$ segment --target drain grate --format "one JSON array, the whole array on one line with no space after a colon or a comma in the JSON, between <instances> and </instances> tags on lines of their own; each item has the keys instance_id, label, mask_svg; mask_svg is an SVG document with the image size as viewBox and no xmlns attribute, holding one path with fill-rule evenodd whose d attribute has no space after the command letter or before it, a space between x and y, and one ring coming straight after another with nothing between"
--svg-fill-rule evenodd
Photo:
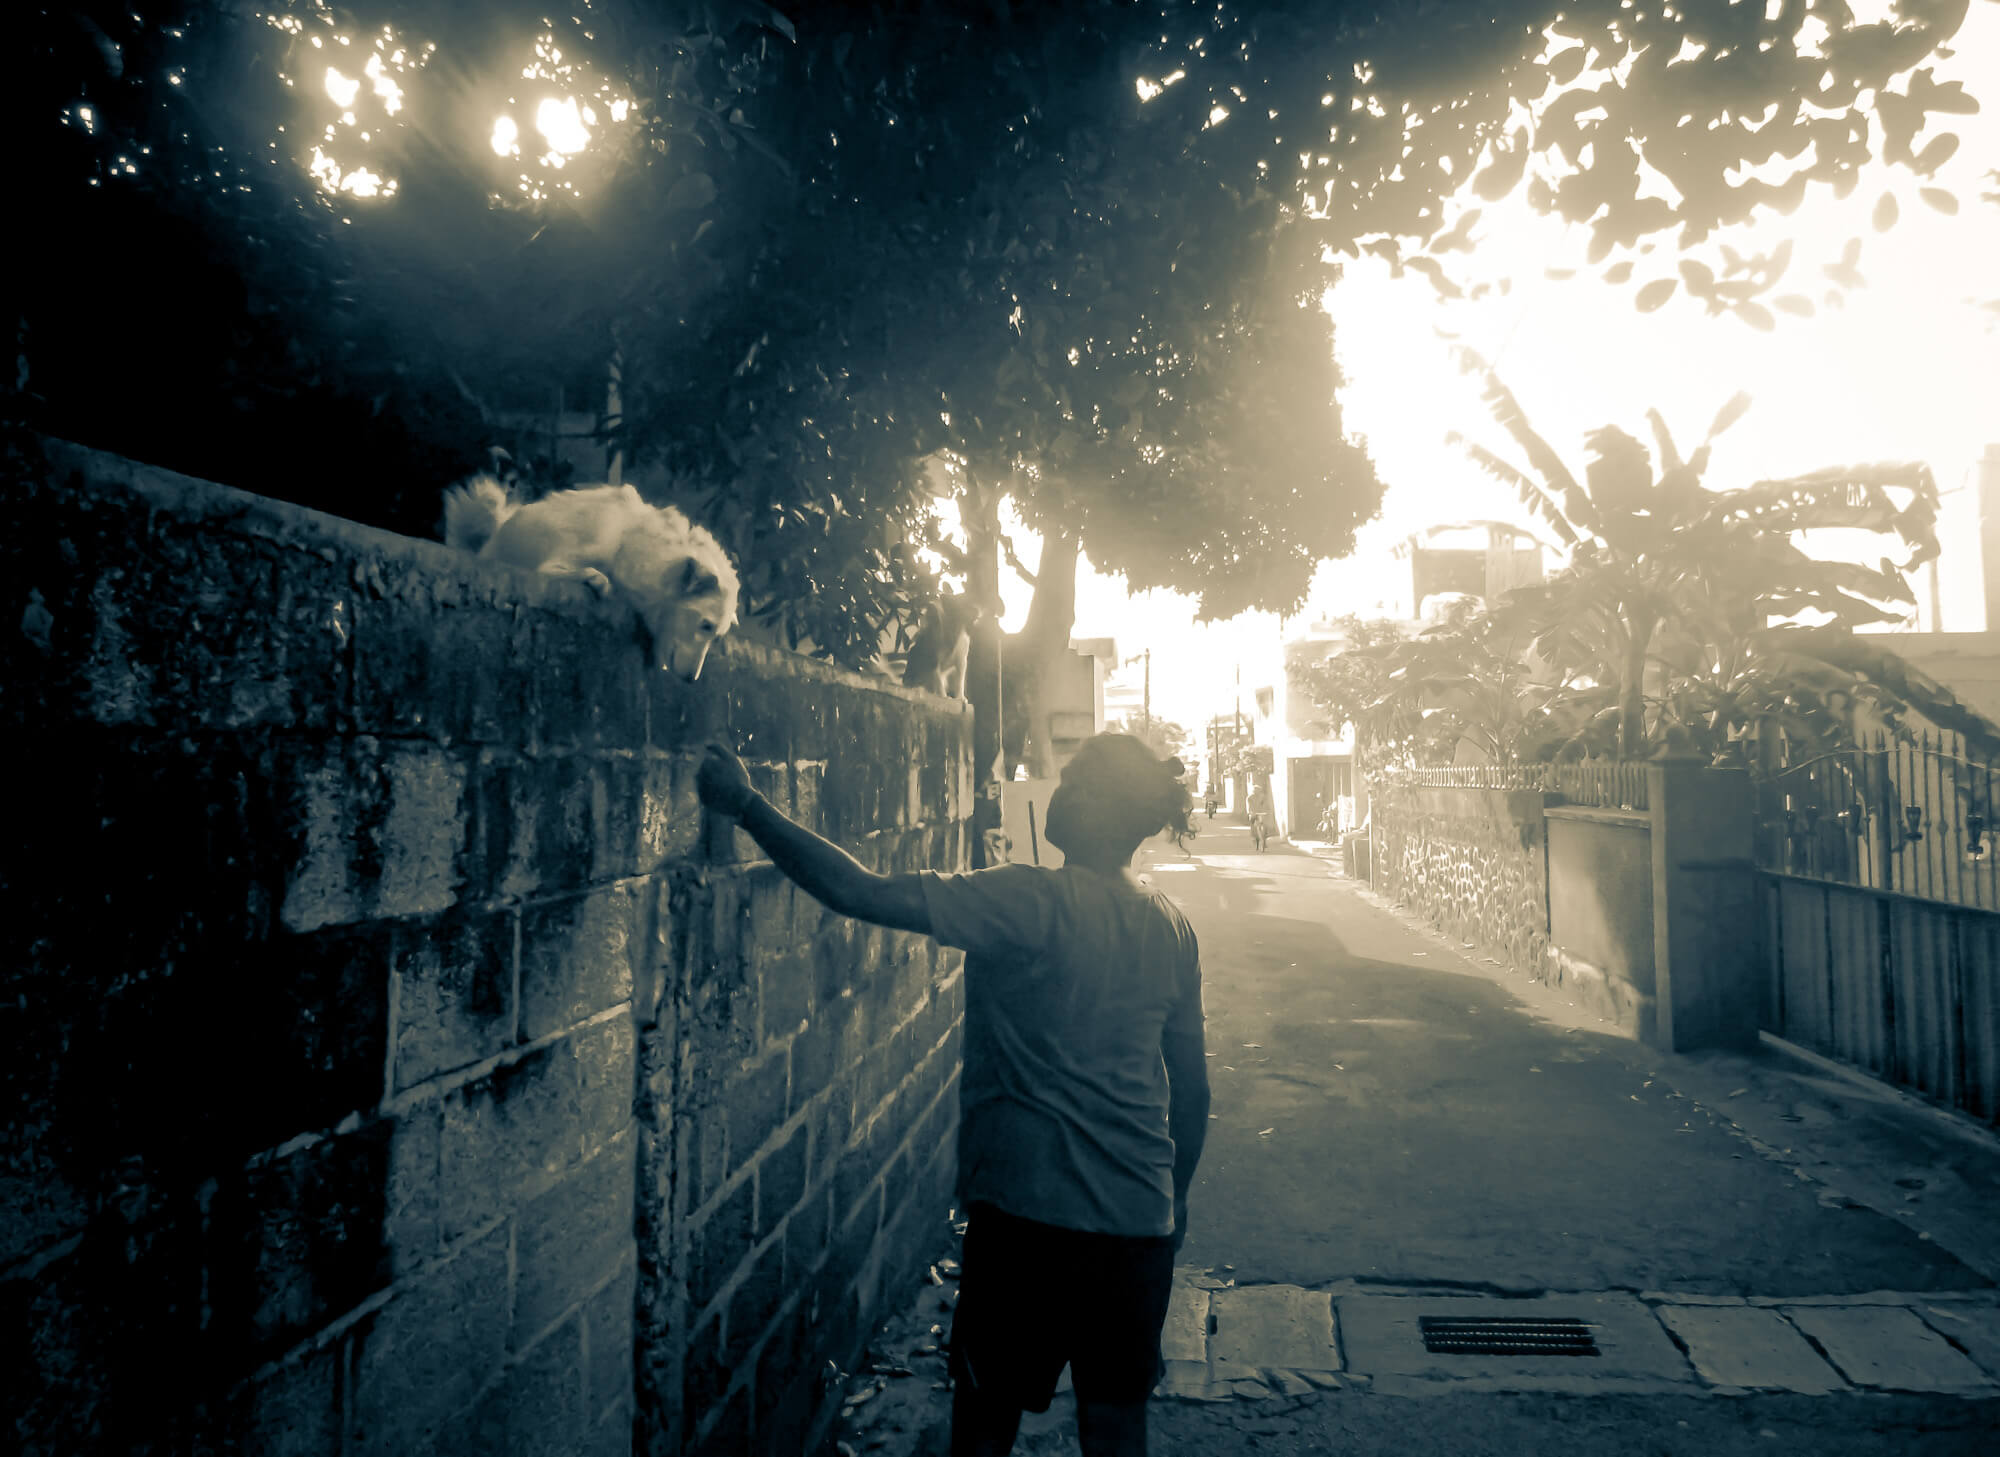
<instances>
[{"instance_id":1,"label":"drain grate","mask_svg":"<svg viewBox=\"0 0 2000 1457\"><path fill-rule=\"evenodd\" d=\"M1590 1326L1577 1318L1535 1317L1479 1318L1465 1317L1419 1317L1419 1326L1427 1351L1435 1354L1600 1356Z\"/></svg>"}]
</instances>

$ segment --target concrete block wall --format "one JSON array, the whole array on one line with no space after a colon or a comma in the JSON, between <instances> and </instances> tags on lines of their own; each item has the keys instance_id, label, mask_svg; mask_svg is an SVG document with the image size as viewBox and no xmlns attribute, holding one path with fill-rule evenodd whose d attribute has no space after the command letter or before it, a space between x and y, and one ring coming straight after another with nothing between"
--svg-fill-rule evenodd
<instances>
[{"instance_id":1,"label":"concrete block wall","mask_svg":"<svg viewBox=\"0 0 2000 1457\"><path fill-rule=\"evenodd\" d=\"M968 722L956 707L741 643L719 650L696 686L646 669L632 614L576 585L476 565L448 550L68 446L6 461L8 618L0 637L0 709L18 785L0 979L0 1323L9 1356L0 1427L23 1453L520 1454L812 1450L832 1415L818 1373L851 1363L889 1285L915 1276L943 1228L954 1108L960 970L924 943L827 918L698 811L691 786L699 743L733 737L775 798L878 865L964 865Z\"/></svg>"}]
</instances>

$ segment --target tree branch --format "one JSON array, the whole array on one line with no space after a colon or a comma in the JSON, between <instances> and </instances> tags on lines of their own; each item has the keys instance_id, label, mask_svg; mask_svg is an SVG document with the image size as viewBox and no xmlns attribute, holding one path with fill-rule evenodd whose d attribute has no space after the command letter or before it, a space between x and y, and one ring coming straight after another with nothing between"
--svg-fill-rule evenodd
<instances>
[{"instance_id":1,"label":"tree branch","mask_svg":"<svg viewBox=\"0 0 2000 1457\"><path fill-rule=\"evenodd\" d=\"M999 538L1002 553L1009 566L1032 588L1039 588L1040 583L1036 574L1028 570L1017 555L1016 548L1008 535L1002 533Z\"/></svg>"}]
</instances>

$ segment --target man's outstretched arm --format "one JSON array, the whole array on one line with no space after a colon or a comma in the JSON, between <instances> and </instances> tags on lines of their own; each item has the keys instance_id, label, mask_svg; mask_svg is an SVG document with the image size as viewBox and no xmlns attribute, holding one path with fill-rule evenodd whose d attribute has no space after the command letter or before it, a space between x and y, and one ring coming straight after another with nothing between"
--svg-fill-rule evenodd
<instances>
[{"instance_id":1,"label":"man's outstretched arm","mask_svg":"<svg viewBox=\"0 0 2000 1457\"><path fill-rule=\"evenodd\" d=\"M868 869L836 845L792 821L756 792L736 755L711 744L697 773L697 790L703 806L736 822L792 881L834 912L891 928L931 934L930 914L916 874L880 875Z\"/></svg>"}]
</instances>

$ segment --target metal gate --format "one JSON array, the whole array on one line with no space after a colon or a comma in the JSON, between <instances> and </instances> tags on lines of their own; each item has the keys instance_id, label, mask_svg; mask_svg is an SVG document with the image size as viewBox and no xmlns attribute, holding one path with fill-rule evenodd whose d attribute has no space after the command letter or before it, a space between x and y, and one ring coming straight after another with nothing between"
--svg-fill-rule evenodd
<instances>
[{"instance_id":1,"label":"metal gate","mask_svg":"<svg viewBox=\"0 0 2000 1457\"><path fill-rule=\"evenodd\" d=\"M1757 782L1757 826L1769 951L1762 1025L1778 1036L1860 1067L1989 1122L2000 1123L2000 857L1994 839L2000 766L1970 757L1957 735L1927 734L1910 743L1878 737L1870 744L1779 767Z\"/></svg>"}]
</instances>

